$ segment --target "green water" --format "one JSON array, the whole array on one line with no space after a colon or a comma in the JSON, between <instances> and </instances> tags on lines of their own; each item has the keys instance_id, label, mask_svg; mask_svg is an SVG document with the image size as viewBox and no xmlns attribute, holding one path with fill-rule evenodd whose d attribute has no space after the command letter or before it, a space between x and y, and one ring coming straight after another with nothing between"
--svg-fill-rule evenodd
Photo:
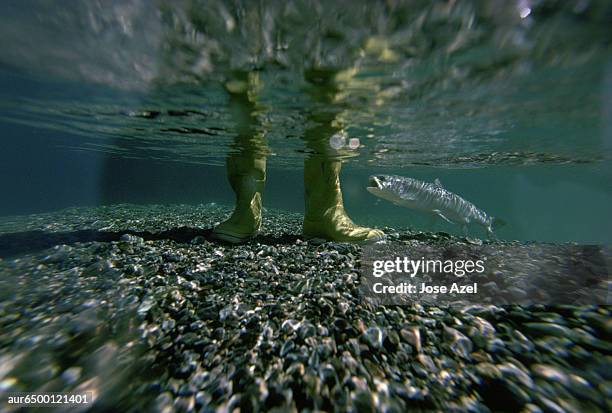
<instances>
[{"instance_id":1,"label":"green water","mask_svg":"<svg viewBox=\"0 0 612 413\"><path fill-rule=\"evenodd\" d=\"M317 118L340 122L346 140L332 141L336 126L319 135L317 145L343 145L339 154L343 161L342 182L346 208L357 223L460 233L460 228L440 222L429 228L427 216L377 200L365 190L369 174L396 174L431 181L438 178L451 190L508 224L497 233L500 238L557 242L611 243L612 225L608 215L612 202L610 157L612 149L612 65L610 20L612 11L608 2L476 2L290 2L250 3L198 2L149 4L130 0L102 7L91 1L58 8L43 2L3 3L0 21L0 125L4 131L1 182L6 193L0 214L11 215L102 203L233 203L233 197L225 176L225 157L237 149L242 127L225 86L241 73L256 73L259 79L254 107L242 106L250 113L249 133L265 136L269 170L264 205L303 212L303 161L312 154L312 130ZM316 86L308 74L314 68L332 73L342 79L333 89ZM484 237L475 227L470 234Z\"/></svg>"}]
</instances>

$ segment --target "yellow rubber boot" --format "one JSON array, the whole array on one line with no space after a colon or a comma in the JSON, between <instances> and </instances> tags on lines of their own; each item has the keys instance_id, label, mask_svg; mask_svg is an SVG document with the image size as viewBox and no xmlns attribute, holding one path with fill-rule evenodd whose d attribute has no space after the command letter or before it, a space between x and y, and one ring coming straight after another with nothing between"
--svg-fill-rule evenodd
<instances>
[{"instance_id":1,"label":"yellow rubber boot","mask_svg":"<svg viewBox=\"0 0 612 413\"><path fill-rule=\"evenodd\" d=\"M345 242L372 241L384 238L384 233L377 229L358 226L349 218L344 208L339 178L341 166L341 161L313 157L306 160L304 166L305 200L305 214L303 228L303 232L306 238L319 238L331 241Z\"/></svg>"},{"instance_id":2,"label":"yellow rubber boot","mask_svg":"<svg viewBox=\"0 0 612 413\"><path fill-rule=\"evenodd\" d=\"M262 216L262 198L266 176L266 156L268 152L265 136L265 128L258 115L265 109L257 103L257 92L262 86L257 73L250 72L237 72L225 83L225 88L229 95L229 108L236 125L237 135L230 149L235 152L226 159L228 181L236 196L235 209L230 217L213 229L213 238L232 243L242 243L255 236L260 231Z\"/></svg>"},{"instance_id":3,"label":"yellow rubber boot","mask_svg":"<svg viewBox=\"0 0 612 413\"><path fill-rule=\"evenodd\" d=\"M230 218L215 227L213 231L213 238L232 243L242 243L255 236L260 230L262 218L262 198L266 175L266 158L232 156L227 159L227 171L230 184L236 196L235 208Z\"/></svg>"}]
</instances>

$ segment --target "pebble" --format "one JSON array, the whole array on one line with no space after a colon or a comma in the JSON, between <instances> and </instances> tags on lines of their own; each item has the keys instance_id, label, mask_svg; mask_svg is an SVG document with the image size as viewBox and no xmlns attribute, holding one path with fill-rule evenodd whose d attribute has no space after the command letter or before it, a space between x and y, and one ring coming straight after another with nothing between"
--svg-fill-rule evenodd
<instances>
[{"instance_id":1,"label":"pebble","mask_svg":"<svg viewBox=\"0 0 612 413\"><path fill-rule=\"evenodd\" d=\"M62 372L61 376L64 381L68 384L71 385L77 382L79 379L81 375L82 369L81 367L71 367Z\"/></svg>"},{"instance_id":2,"label":"pebble","mask_svg":"<svg viewBox=\"0 0 612 413\"><path fill-rule=\"evenodd\" d=\"M146 297L141 303L137 310L138 313L142 315L147 313L155 304L155 302L154 298L150 297Z\"/></svg>"},{"instance_id":3,"label":"pebble","mask_svg":"<svg viewBox=\"0 0 612 413\"><path fill-rule=\"evenodd\" d=\"M315 336L317 331L315 327L312 323L308 322L303 322L298 329L298 335L303 341L307 338Z\"/></svg>"},{"instance_id":4,"label":"pebble","mask_svg":"<svg viewBox=\"0 0 612 413\"><path fill-rule=\"evenodd\" d=\"M400 329L400 335L403 340L407 343L411 345L417 352L421 352L421 342L420 331L418 327L415 326L407 328Z\"/></svg>"},{"instance_id":5,"label":"pebble","mask_svg":"<svg viewBox=\"0 0 612 413\"><path fill-rule=\"evenodd\" d=\"M538 322L534 323L525 323L525 328L526 326L528 332L534 335L539 336L552 336L569 338L574 335L572 331L568 328L564 326L558 324L548 323L541 323Z\"/></svg>"},{"instance_id":6,"label":"pebble","mask_svg":"<svg viewBox=\"0 0 612 413\"><path fill-rule=\"evenodd\" d=\"M437 368L433 360L430 356L422 354L417 355L417 360L425 367L427 371L432 372L436 372Z\"/></svg>"},{"instance_id":7,"label":"pebble","mask_svg":"<svg viewBox=\"0 0 612 413\"><path fill-rule=\"evenodd\" d=\"M383 334L380 328L376 326L372 326L365 331L362 336L365 342L370 348L378 350L382 347L383 339Z\"/></svg>"},{"instance_id":8,"label":"pebble","mask_svg":"<svg viewBox=\"0 0 612 413\"><path fill-rule=\"evenodd\" d=\"M536 364L531 368L535 376L551 382L556 382L566 387L569 385L570 381L569 377L564 372L557 368L547 365Z\"/></svg>"},{"instance_id":9,"label":"pebble","mask_svg":"<svg viewBox=\"0 0 612 413\"><path fill-rule=\"evenodd\" d=\"M473 346L472 341L464 335L457 330L453 328L444 326L444 334L445 338L450 344L450 350L465 359L470 359L470 353L472 352Z\"/></svg>"},{"instance_id":10,"label":"pebble","mask_svg":"<svg viewBox=\"0 0 612 413\"><path fill-rule=\"evenodd\" d=\"M520 384L524 387L528 389L533 389L534 385L533 381L530 375L525 371L514 364L510 362L500 364L497 366L499 370L505 378L511 380L515 381Z\"/></svg>"}]
</instances>

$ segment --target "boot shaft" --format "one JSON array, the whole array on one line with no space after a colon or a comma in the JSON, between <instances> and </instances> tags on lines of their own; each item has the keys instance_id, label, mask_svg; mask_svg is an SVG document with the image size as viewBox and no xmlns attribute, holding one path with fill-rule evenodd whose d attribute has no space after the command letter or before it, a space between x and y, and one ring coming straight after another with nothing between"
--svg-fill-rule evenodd
<instances>
[{"instance_id":1,"label":"boot shaft","mask_svg":"<svg viewBox=\"0 0 612 413\"><path fill-rule=\"evenodd\" d=\"M322 218L331 210L343 208L343 199L340 184L340 176L341 162L316 158L310 158L305 161L304 167L305 207L305 220L317 220Z\"/></svg>"}]
</instances>

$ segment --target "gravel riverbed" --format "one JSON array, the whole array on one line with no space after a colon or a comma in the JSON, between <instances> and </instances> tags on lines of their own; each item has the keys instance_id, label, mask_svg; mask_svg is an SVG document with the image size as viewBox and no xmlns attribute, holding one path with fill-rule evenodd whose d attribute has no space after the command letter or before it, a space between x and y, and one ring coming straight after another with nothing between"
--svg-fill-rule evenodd
<instances>
[{"instance_id":1,"label":"gravel riverbed","mask_svg":"<svg viewBox=\"0 0 612 413\"><path fill-rule=\"evenodd\" d=\"M156 411L162 412L255 411L334 411L555 412L612 411L612 323L609 306L516 306L472 305L461 308L428 306L373 306L362 300L359 293L362 246L342 243L310 243L300 238L301 215L279 211L266 210L263 234L246 245L232 246L211 242L208 229L228 215L229 208L211 204L154 206L119 205L93 208L74 208L53 213L0 219L0 406L7 411L19 410L5 403L9 392L93 392L95 404L69 408L73 411ZM442 234L431 234L385 228L392 242L415 238L427 242L448 241L460 246L465 240Z\"/></svg>"}]
</instances>

